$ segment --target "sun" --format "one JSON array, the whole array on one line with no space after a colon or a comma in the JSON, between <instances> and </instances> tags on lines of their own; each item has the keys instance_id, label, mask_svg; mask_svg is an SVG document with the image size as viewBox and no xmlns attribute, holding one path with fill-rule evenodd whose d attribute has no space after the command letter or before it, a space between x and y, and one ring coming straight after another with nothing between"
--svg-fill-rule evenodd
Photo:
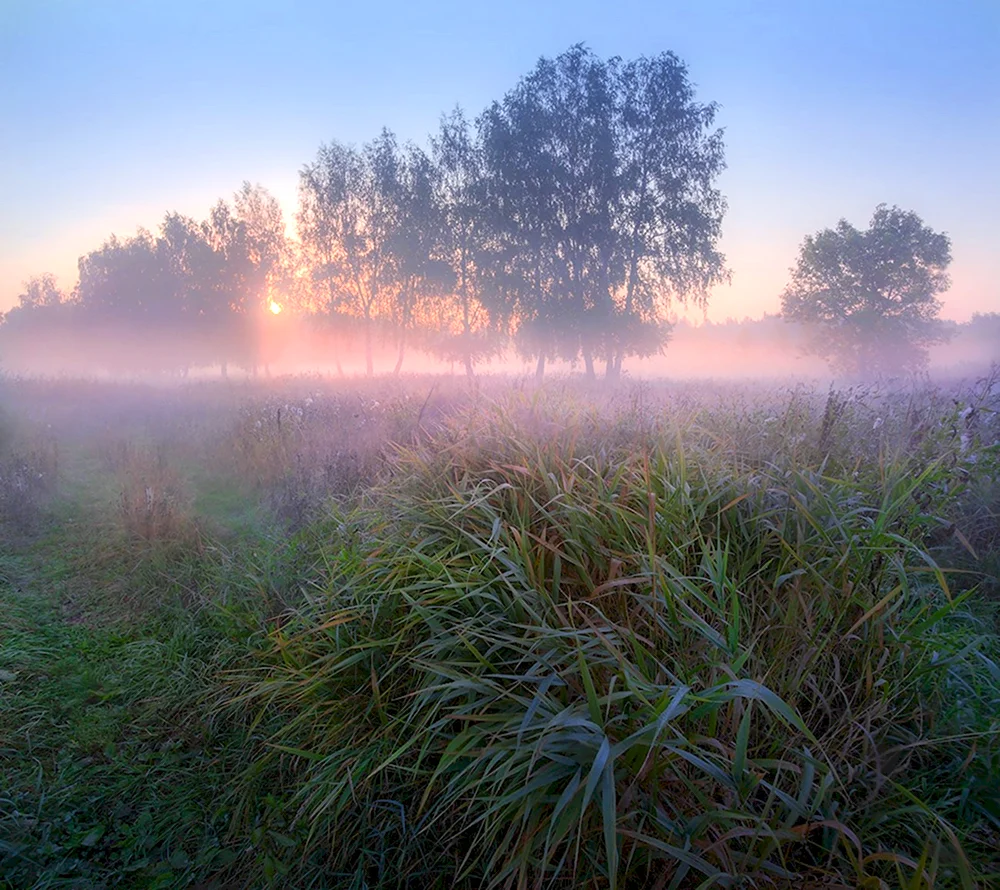
<instances>
[{"instance_id":1,"label":"sun","mask_svg":"<svg viewBox=\"0 0 1000 890\"><path fill-rule=\"evenodd\" d=\"M269 309L272 314L277 315L281 313L283 307L273 299L269 303Z\"/></svg>"}]
</instances>

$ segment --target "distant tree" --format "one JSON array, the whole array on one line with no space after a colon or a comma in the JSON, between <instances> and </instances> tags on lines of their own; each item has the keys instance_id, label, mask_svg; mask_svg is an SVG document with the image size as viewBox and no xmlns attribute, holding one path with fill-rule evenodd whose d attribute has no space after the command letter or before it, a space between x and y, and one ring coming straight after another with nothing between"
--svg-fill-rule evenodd
<instances>
[{"instance_id":1,"label":"distant tree","mask_svg":"<svg viewBox=\"0 0 1000 890\"><path fill-rule=\"evenodd\" d=\"M278 277L283 253L284 228L279 205L265 190L245 183L242 190L236 193L232 206L224 200L217 201L202 227L212 252L212 267L206 277L206 291L210 299L209 313L216 328L216 334L212 341L218 352L224 376L230 360L255 370L259 361L256 332L260 317L266 310L273 281Z\"/></svg>"},{"instance_id":2,"label":"distant tree","mask_svg":"<svg viewBox=\"0 0 1000 890\"><path fill-rule=\"evenodd\" d=\"M135 325L167 324L175 320L180 313L177 282L156 237L143 228L133 236L121 239L113 235L99 248L81 257L78 262L79 278L76 291L77 301L87 317L102 321L115 321Z\"/></svg>"},{"instance_id":3,"label":"distant tree","mask_svg":"<svg viewBox=\"0 0 1000 890\"><path fill-rule=\"evenodd\" d=\"M252 185L246 180L234 197L234 215L243 227L247 256L252 272L252 287L250 298L255 303L253 310L266 310L272 300L276 300L282 296L293 274L292 253L287 236L284 218L279 202L262 185Z\"/></svg>"},{"instance_id":4,"label":"distant tree","mask_svg":"<svg viewBox=\"0 0 1000 890\"><path fill-rule=\"evenodd\" d=\"M442 263L434 261L438 232L430 161L418 148L401 150L393 133L386 129L359 151L335 142L321 147L316 161L300 173L299 235L314 266L314 276L328 287L327 311L359 318L363 324L367 376L374 374L373 337L376 323L394 326L399 350L397 369L402 361L406 329L412 324L416 302L442 274Z\"/></svg>"},{"instance_id":5,"label":"distant tree","mask_svg":"<svg viewBox=\"0 0 1000 890\"><path fill-rule=\"evenodd\" d=\"M231 299L230 288L226 287L225 256L212 242L209 224L175 213L168 213L161 224L158 248L174 282L174 298L180 315L173 332L174 347L183 372L193 365L225 364L232 347L225 344L230 341Z\"/></svg>"},{"instance_id":6,"label":"distant tree","mask_svg":"<svg viewBox=\"0 0 1000 890\"><path fill-rule=\"evenodd\" d=\"M305 265L309 267L311 280L321 293L314 308L331 320L351 311L353 300L341 283L347 276L347 238L355 227L354 217L358 214L357 201L353 199L354 183L360 177L361 159L357 150L337 142L320 145L316 160L302 169L299 178L299 206L296 219L300 245ZM334 356L338 373L343 374L338 348L334 337Z\"/></svg>"},{"instance_id":7,"label":"distant tree","mask_svg":"<svg viewBox=\"0 0 1000 890\"><path fill-rule=\"evenodd\" d=\"M490 311L515 328L520 352L537 359L536 376L542 376L547 358L579 356L579 331L589 307L584 275L585 254L608 233L608 182L614 171L611 137L611 103L605 66L578 46L554 60L542 58L534 70L502 99L489 107L478 120L485 180L482 211L490 227L492 256L487 266L492 286L488 292Z\"/></svg>"},{"instance_id":8,"label":"distant tree","mask_svg":"<svg viewBox=\"0 0 1000 890\"><path fill-rule=\"evenodd\" d=\"M394 231L389 244L396 281L392 291L396 294L390 317L397 336L398 351L394 374L401 372L408 334L416 328L426 326L433 313L433 306L455 288L455 278L451 265L447 260L444 234L445 218L439 199L437 181L438 171L429 156L417 146L408 145L399 156L398 162L384 185L385 194L394 206Z\"/></svg>"},{"instance_id":9,"label":"distant tree","mask_svg":"<svg viewBox=\"0 0 1000 890\"><path fill-rule=\"evenodd\" d=\"M442 238L441 253L451 270L453 285L450 296L438 301L435 308L438 314L430 341L431 349L446 360L462 362L468 377L474 377L474 362L496 352L501 341L495 334L495 325L483 301L483 273L488 264L486 251L488 227L484 217L482 152L462 111L458 109L442 118L438 133L431 138L431 150L435 171L436 199L442 219Z\"/></svg>"},{"instance_id":10,"label":"distant tree","mask_svg":"<svg viewBox=\"0 0 1000 890\"><path fill-rule=\"evenodd\" d=\"M630 61L602 60L580 45L551 60L542 58L534 70L478 120L485 174L484 211L493 228L493 309L512 318L522 351L538 357L537 373L541 376L547 356L582 357L588 376L594 376L594 355L604 353L609 377L619 373L624 355L656 353L667 341L666 311L672 299L705 302L709 286L725 277L724 261L717 248L725 202L713 183L724 167L721 132L712 129L716 108L695 102L685 66L672 53Z\"/></svg>"},{"instance_id":11,"label":"distant tree","mask_svg":"<svg viewBox=\"0 0 1000 890\"><path fill-rule=\"evenodd\" d=\"M861 232L843 219L835 229L826 229L804 239L792 278L782 296L783 317L807 325L814 333L808 349L826 359L835 369L849 374L905 372L926 367L929 346L947 337L938 317L941 305L937 297L950 286L946 270L951 260L949 237L927 227L916 213L882 205L877 206L868 229Z\"/></svg>"},{"instance_id":12,"label":"distant tree","mask_svg":"<svg viewBox=\"0 0 1000 890\"><path fill-rule=\"evenodd\" d=\"M18 296L18 303L21 308L29 309L39 307L55 306L65 302L66 296L57 286L55 276L50 273L46 273L31 278L24 282L22 291Z\"/></svg>"},{"instance_id":13,"label":"distant tree","mask_svg":"<svg viewBox=\"0 0 1000 890\"><path fill-rule=\"evenodd\" d=\"M968 324L970 331L976 339L987 344L990 351L990 359L994 361L1000 361L1000 313L995 312L975 313Z\"/></svg>"},{"instance_id":14,"label":"distant tree","mask_svg":"<svg viewBox=\"0 0 1000 890\"><path fill-rule=\"evenodd\" d=\"M69 296L59 289L54 276L48 273L28 279L24 284L16 305L5 313L0 313L0 357L18 367L37 368L38 362L64 351L74 325L75 306Z\"/></svg>"},{"instance_id":15,"label":"distant tree","mask_svg":"<svg viewBox=\"0 0 1000 890\"><path fill-rule=\"evenodd\" d=\"M718 249L726 203L715 182L725 168L723 133L714 127L717 105L696 102L686 66L673 54L668 52L615 65L615 137L617 168L614 230L613 303L609 319L597 318L610 376L619 376L624 356L659 353L670 336L666 315L672 301L705 307L710 287L729 278L724 257Z\"/></svg>"}]
</instances>

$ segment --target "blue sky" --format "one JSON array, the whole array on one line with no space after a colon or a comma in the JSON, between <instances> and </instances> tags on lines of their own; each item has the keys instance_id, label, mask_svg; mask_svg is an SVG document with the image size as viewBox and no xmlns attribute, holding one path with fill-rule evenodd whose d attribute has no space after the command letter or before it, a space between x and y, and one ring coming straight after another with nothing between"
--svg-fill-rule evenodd
<instances>
[{"instance_id":1,"label":"blue sky","mask_svg":"<svg viewBox=\"0 0 1000 890\"><path fill-rule=\"evenodd\" d=\"M74 283L76 258L112 233L129 234L139 225L154 228L168 209L202 217L219 196L229 196L246 179L266 185L294 212L297 172L326 139L363 142L388 125L404 139L424 140L443 112L460 103L472 117L516 82L538 59L583 41L600 55L636 56L671 49L687 62L701 100L719 102L729 167L720 184L729 201L723 244L734 277L714 292L708 316L717 320L773 312L803 236L845 217L862 226L880 201L914 210L953 238L952 290L946 295L944 315L961 320L975 311L1000 310L1000 0L842 0L660 0L656 2L386 2L145 2L141 0L1 0L0 5L0 310L11 306L25 277L52 270L67 288Z\"/></svg>"}]
</instances>

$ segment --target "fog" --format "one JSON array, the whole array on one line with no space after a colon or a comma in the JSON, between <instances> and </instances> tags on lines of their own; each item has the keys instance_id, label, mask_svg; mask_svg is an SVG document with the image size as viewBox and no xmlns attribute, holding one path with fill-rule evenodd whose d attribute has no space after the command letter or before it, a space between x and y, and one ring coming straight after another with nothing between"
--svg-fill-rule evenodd
<instances>
[{"instance_id":1,"label":"fog","mask_svg":"<svg viewBox=\"0 0 1000 890\"><path fill-rule=\"evenodd\" d=\"M112 380L144 380L161 383L230 378L324 375L336 380L366 375L365 337L357 330L333 331L323 317L296 317L287 314L262 318L241 350L225 337L186 336L180 342L176 334L131 330L119 325L43 329L13 334L0 326L0 372L15 377L82 377ZM658 355L630 358L622 372L633 378L777 380L796 378L816 380L837 379L825 361L809 351L807 333L798 325L771 317L723 324L678 322L672 326L666 343ZM976 321L954 326L949 340L929 348L926 371L934 375L973 375L1000 359L1000 346L988 324ZM474 366L473 374L512 376L535 374L536 361L521 356L511 344L498 340ZM405 350L401 374L466 375L464 361L443 359L425 345L416 342ZM391 336L375 336L373 344L374 375L393 377L400 346ZM548 375L584 375L583 363L556 359L547 365ZM229 356L225 363L205 356Z\"/></svg>"}]
</instances>

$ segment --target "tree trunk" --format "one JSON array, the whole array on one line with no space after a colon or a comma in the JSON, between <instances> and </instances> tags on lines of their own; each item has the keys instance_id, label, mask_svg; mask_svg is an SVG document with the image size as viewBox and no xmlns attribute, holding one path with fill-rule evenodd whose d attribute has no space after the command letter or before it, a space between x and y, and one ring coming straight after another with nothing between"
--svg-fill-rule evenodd
<instances>
[{"instance_id":1,"label":"tree trunk","mask_svg":"<svg viewBox=\"0 0 1000 890\"><path fill-rule=\"evenodd\" d=\"M336 333L334 333L332 348L336 371L339 377L343 378L345 376L340 357L340 349L336 339L337 337Z\"/></svg>"},{"instance_id":2,"label":"tree trunk","mask_svg":"<svg viewBox=\"0 0 1000 890\"><path fill-rule=\"evenodd\" d=\"M228 368L227 363L224 359L221 363L221 375L224 380L228 379Z\"/></svg>"},{"instance_id":3,"label":"tree trunk","mask_svg":"<svg viewBox=\"0 0 1000 890\"><path fill-rule=\"evenodd\" d=\"M339 377L345 377L339 354L340 349L337 340L338 332L333 324L334 329L333 334L333 350L336 370ZM332 281L328 280L329 294L329 311L331 315L335 314L334 306L335 304L336 292ZM327 263L331 262L327 257Z\"/></svg>"},{"instance_id":4,"label":"tree trunk","mask_svg":"<svg viewBox=\"0 0 1000 890\"><path fill-rule=\"evenodd\" d=\"M535 379L539 382L543 379L546 359L544 353L539 355L538 361L536 366Z\"/></svg>"},{"instance_id":5,"label":"tree trunk","mask_svg":"<svg viewBox=\"0 0 1000 890\"><path fill-rule=\"evenodd\" d=\"M582 351L585 367L585 375L587 380L596 380L593 356L589 347L585 346Z\"/></svg>"},{"instance_id":6,"label":"tree trunk","mask_svg":"<svg viewBox=\"0 0 1000 890\"><path fill-rule=\"evenodd\" d=\"M470 310L467 289L467 272L463 252L461 285L460 291L463 313L463 331L466 342L464 360L466 375L470 380L474 378L471 344L471 327Z\"/></svg>"},{"instance_id":7,"label":"tree trunk","mask_svg":"<svg viewBox=\"0 0 1000 890\"><path fill-rule=\"evenodd\" d=\"M371 322L370 318L366 318L365 323L365 343L366 365L366 377L373 377L373 352L372 339Z\"/></svg>"},{"instance_id":8,"label":"tree trunk","mask_svg":"<svg viewBox=\"0 0 1000 890\"><path fill-rule=\"evenodd\" d=\"M399 347L397 361L392 374L397 377L400 375L402 365L404 360L405 348L405 333L401 332L399 340Z\"/></svg>"}]
</instances>

